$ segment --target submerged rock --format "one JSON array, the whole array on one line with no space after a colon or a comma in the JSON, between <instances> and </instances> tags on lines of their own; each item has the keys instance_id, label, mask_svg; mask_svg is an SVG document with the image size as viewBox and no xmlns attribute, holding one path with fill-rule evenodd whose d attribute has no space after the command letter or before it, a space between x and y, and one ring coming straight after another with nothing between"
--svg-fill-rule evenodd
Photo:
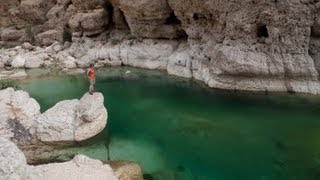
<instances>
[{"instance_id":1,"label":"submerged rock","mask_svg":"<svg viewBox=\"0 0 320 180\"><path fill-rule=\"evenodd\" d=\"M108 162L114 171L116 176L119 180L140 180L144 179L141 171L141 167L137 164L132 162L122 161L112 161Z\"/></svg>"}]
</instances>

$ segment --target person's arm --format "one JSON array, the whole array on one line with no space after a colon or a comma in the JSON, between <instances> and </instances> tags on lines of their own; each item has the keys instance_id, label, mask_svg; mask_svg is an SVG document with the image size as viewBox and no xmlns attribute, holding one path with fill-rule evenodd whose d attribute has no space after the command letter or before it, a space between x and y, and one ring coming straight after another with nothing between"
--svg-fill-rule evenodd
<instances>
[{"instance_id":1,"label":"person's arm","mask_svg":"<svg viewBox=\"0 0 320 180\"><path fill-rule=\"evenodd\" d=\"M87 75L89 78L89 74L91 69L89 69L91 68L87 69Z\"/></svg>"}]
</instances>

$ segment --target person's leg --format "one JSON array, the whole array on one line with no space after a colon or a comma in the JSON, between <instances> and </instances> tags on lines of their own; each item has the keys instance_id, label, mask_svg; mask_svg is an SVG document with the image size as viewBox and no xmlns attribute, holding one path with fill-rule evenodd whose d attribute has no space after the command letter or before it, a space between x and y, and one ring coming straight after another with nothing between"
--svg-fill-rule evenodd
<instances>
[{"instance_id":1,"label":"person's leg","mask_svg":"<svg viewBox=\"0 0 320 180\"><path fill-rule=\"evenodd\" d=\"M94 77L92 87L92 92L96 91L95 90L95 87L96 79Z\"/></svg>"},{"instance_id":2,"label":"person's leg","mask_svg":"<svg viewBox=\"0 0 320 180\"><path fill-rule=\"evenodd\" d=\"M90 83L89 89L89 93L92 94L93 90L93 80L91 79L89 79Z\"/></svg>"}]
</instances>

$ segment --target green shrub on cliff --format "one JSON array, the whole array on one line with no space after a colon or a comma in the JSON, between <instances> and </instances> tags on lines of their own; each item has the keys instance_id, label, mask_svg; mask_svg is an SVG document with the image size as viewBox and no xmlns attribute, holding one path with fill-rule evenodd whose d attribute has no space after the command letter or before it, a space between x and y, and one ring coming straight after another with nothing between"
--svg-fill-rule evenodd
<instances>
[{"instance_id":1,"label":"green shrub on cliff","mask_svg":"<svg viewBox=\"0 0 320 180\"><path fill-rule=\"evenodd\" d=\"M5 88L11 87L15 89L19 89L20 87L20 82L18 80L6 79L0 79L0 90L7 89Z\"/></svg>"},{"instance_id":2,"label":"green shrub on cliff","mask_svg":"<svg viewBox=\"0 0 320 180\"><path fill-rule=\"evenodd\" d=\"M25 28L26 37L28 42L32 44L34 44L35 40L34 34L33 31L32 25L28 24Z\"/></svg>"},{"instance_id":3,"label":"green shrub on cliff","mask_svg":"<svg viewBox=\"0 0 320 180\"><path fill-rule=\"evenodd\" d=\"M65 27L62 34L63 40L63 42L72 42L72 34L70 30L70 29Z\"/></svg>"}]
</instances>

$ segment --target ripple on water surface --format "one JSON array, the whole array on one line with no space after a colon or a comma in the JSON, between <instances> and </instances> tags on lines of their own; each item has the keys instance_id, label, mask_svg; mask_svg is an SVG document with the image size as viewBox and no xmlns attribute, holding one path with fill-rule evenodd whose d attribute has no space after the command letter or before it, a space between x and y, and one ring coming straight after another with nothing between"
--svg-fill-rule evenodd
<instances>
[{"instance_id":1,"label":"ripple on water surface","mask_svg":"<svg viewBox=\"0 0 320 180\"><path fill-rule=\"evenodd\" d=\"M267 95L247 93L234 93L210 89L197 82L170 76L160 72L129 68L108 68L98 70L97 89L105 95L105 104L109 112L108 128L99 135L80 147L76 147L56 153L61 154L61 159L69 159L71 154L81 153L98 159L107 160L109 146L109 158L136 161L143 167L146 179L169 180L173 179L198 180L212 179L223 180L301 180L320 179L320 97L301 95L273 94ZM22 88L28 92L39 101L44 111L59 101L66 99L80 98L88 88L88 83L84 75L62 75L58 73L54 76L43 76L41 71L34 74L33 79L27 79L23 81ZM131 74L124 73L129 69Z\"/></svg>"}]
</instances>

